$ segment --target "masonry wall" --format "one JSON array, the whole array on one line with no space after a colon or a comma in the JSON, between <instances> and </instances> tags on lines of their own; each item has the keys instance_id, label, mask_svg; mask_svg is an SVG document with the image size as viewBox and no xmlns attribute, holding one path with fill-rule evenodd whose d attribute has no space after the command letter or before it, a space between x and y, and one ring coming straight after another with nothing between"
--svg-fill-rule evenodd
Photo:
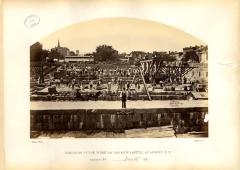
<instances>
[{"instance_id":1,"label":"masonry wall","mask_svg":"<svg viewBox=\"0 0 240 170\"><path fill-rule=\"evenodd\" d=\"M195 126L195 121L203 122L204 118L207 113L207 108L190 108L186 109L129 109L99 110L31 110L30 122L31 126L31 131L70 131L93 130L116 131L123 131L126 129L139 128L156 127L166 125L172 125L176 128L179 124L179 120L182 123L180 120L184 120L184 126L188 127Z\"/></svg>"}]
</instances>

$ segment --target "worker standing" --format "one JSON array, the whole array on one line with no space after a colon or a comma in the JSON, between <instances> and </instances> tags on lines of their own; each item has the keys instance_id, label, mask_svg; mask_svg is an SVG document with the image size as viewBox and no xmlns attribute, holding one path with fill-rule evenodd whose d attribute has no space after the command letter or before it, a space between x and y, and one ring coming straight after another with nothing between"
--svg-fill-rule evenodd
<instances>
[{"instance_id":1,"label":"worker standing","mask_svg":"<svg viewBox=\"0 0 240 170\"><path fill-rule=\"evenodd\" d=\"M126 90L125 89L124 87L122 93L121 91L122 104L122 108L126 108L127 94Z\"/></svg>"}]
</instances>

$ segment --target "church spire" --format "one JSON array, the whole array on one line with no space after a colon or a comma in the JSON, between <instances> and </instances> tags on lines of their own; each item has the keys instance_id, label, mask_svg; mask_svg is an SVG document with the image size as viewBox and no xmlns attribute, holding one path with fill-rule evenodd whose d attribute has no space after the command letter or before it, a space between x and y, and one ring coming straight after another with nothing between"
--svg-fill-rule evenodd
<instances>
[{"instance_id":1,"label":"church spire","mask_svg":"<svg viewBox=\"0 0 240 170\"><path fill-rule=\"evenodd\" d=\"M60 47L60 43L58 38L58 47Z\"/></svg>"}]
</instances>

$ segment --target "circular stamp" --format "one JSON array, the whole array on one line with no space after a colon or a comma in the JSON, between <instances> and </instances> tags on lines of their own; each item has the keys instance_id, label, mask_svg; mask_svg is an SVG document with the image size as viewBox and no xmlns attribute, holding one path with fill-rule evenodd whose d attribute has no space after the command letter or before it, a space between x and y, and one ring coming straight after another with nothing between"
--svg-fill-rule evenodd
<instances>
[{"instance_id":1,"label":"circular stamp","mask_svg":"<svg viewBox=\"0 0 240 170\"><path fill-rule=\"evenodd\" d=\"M40 22L40 17L36 15L32 14L32 15L27 16L24 21L24 25L29 28L31 28L37 26Z\"/></svg>"}]
</instances>

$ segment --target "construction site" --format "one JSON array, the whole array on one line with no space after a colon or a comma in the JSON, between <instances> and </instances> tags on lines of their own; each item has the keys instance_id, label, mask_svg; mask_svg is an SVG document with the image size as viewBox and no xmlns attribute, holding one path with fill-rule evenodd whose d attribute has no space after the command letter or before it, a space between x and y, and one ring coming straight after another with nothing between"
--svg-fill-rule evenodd
<instances>
[{"instance_id":1,"label":"construction site","mask_svg":"<svg viewBox=\"0 0 240 170\"><path fill-rule=\"evenodd\" d=\"M42 137L107 137L208 137L208 81L207 46L194 46L192 47L183 48L183 52L155 52L151 53L135 52L127 54L118 61L96 61L94 57L89 56L89 60L79 61L81 57L77 55L71 57L71 61L63 60L54 60L50 61L42 57L40 61L36 62L31 62L30 73L30 102L31 108L30 113L31 133L31 138ZM126 94L126 100L123 101L123 93ZM125 107L122 106L121 102L125 102Z\"/></svg>"}]
</instances>

